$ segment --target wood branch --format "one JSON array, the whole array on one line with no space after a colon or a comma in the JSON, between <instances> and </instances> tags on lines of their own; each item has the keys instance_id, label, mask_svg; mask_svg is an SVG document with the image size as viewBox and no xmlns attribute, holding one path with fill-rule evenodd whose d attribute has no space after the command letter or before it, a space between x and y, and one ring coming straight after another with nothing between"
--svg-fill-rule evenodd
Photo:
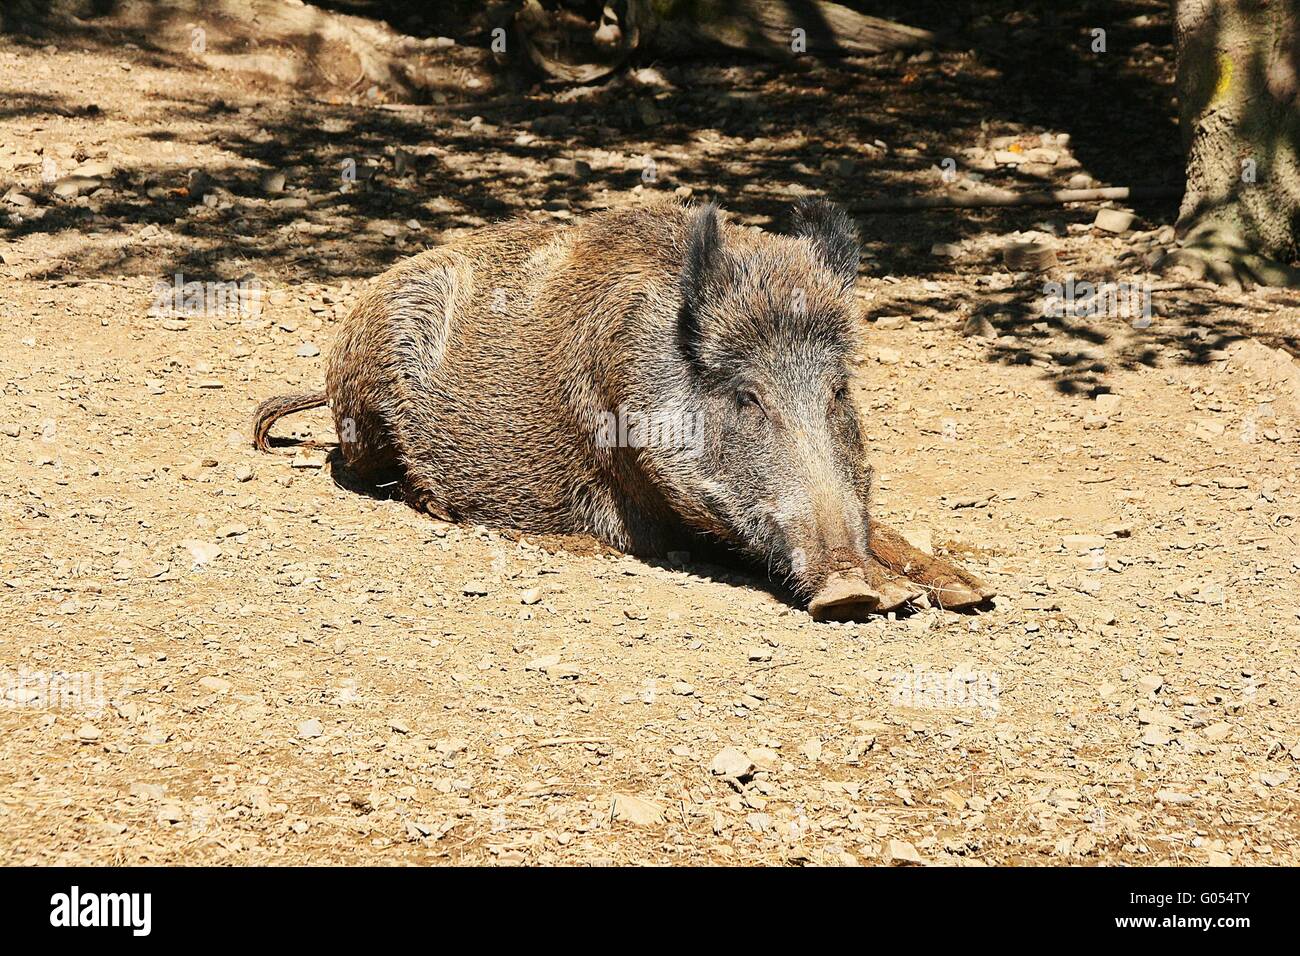
<instances>
[{"instance_id":1,"label":"wood branch","mask_svg":"<svg viewBox=\"0 0 1300 956\"><path fill-rule=\"evenodd\" d=\"M691 53L719 45L764 56L793 57L802 52L818 55L869 55L900 49L914 49L932 45L936 38L931 32L859 13L843 5L825 0L699 0L695 2L654 3L658 15L648 24L654 35L651 45L659 53ZM650 0L633 0L648 8ZM796 46L796 29L802 42Z\"/></svg>"},{"instance_id":2,"label":"wood branch","mask_svg":"<svg viewBox=\"0 0 1300 956\"><path fill-rule=\"evenodd\" d=\"M889 570L924 588L936 605L948 609L961 609L984 603L996 595L995 591L971 573L944 559L928 554L913 546L899 533L873 519L869 523L869 536L868 547L872 556Z\"/></svg>"},{"instance_id":3,"label":"wood branch","mask_svg":"<svg viewBox=\"0 0 1300 956\"><path fill-rule=\"evenodd\" d=\"M849 207L854 213L877 213L935 209L1034 206L1053 206L1067 203L1179 198L1184 187L1171 185L1142 186L1034 191L1000 190L966 194L951 193L935 196L883 197L850 202Z\"/></svg>"}]
</instances>

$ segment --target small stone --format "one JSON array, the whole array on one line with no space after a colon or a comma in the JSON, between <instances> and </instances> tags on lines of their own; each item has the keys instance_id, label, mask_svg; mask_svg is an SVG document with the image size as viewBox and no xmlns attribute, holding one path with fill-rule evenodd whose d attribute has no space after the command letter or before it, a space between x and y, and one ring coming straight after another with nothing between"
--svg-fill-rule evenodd
<instances>
[{"instance_id":1,"label":"small stone","mask_svg":"<svg viewBox=\"0 0 1300 956\"><path fill-rule=\"evenodd\" d=\"M1150 674L1140 677L1137 683L1138 689L1145 694L1157 693L1163 686L1163 679L1160 675Z\"/></svg>"},{"instance_id":2,"label":"small stone","mask_svg":"<svg viewBox=\"0 0 1300 956\"><path fill-rule=\"evenodd\" d=\"M234 471L234 477L236 481L243 483L252 480L253 476L253 469L247 464L237 465Z\"/></svg>"},{"instance_id":3,"label":"small stone","mask_svg":"<svg viewBox=\"0 0 1300 956\"><path fill-rule=\"evenodd\" d=\"M1098 210L1093 226L1104 231L1118 234L1126 232L1131 226L1135 218L1134 213L1115 209L1103 208Z\"/></svg>"},{"instance_id":4,"label":"small stone","mask_svg":"<svg viewBox=\"0 0 1300 956\"><path fill-rule=\"evenodd\" d=\"M1162 789L1156 793L1156 800L1162 803L1169 804L1186 804L1194 802L1194 798L1190 795L1175 791L1166 789Z\"/></svg>"},{"instance_id":5,"label":"small stone","mask_svg":"<svg viewBox=\"0 0 1300 956\"><path fill-rule=\"evenodd\" d=\"M666 815L665 807L660 803L633 795L616 793L611 798L611 816L614 821L627 823L638 826L649 826L664 822Z\"/></svg>"},{"instance_id":6,"label":"small stone","mask_svg":"<svg viewBox=\"0 0 1300 956\"><path fill-rule=\"evenodd\" d=\"M101 735L100 729L90 722L85 722L77 729L77 736L81 741L88 742L92 742L100 739Z\"/></svg>"},{"instance_id":7,"label":"small stone","mask_svg":"<svg viewBox=\"0 0 1300 956\"><path fill-rule=\"evenodd\" d=\"M710 765L711 774L740 780L749 777L756 770L755 765L748 755L734 747L726 747L715 756Z\"/></svg>"},{"instance_id":8,"label":"small stone","mask_svg":"<svg viewBox=\"0 0 1300 956\"><path fill-rule=\"evenodd\" d=\"M542 595L541 589L536 588L530 588L521 593L520 600L523 605L534 605L540 602Z\"/></svg>"},{"instance_id":9,"label":"small stone","mask_svg":"<svg viewBox=\"0 0 1300 956\"><path fill-rule=\"evenodd\" d=\"M896 330L904 328L908 323L908 317L900 315L891 315L889 316L881 316L876 319L874 323L874 327L881 330Z\"/></svg>"},{"instance_id":10,"label":"small stone","mask_svg":"<svg viewBox=\"0 0 1300 956\"><path fill-rule=\"evenodd\" d=\"M320 349L314 343L308 342L303 342L296 349L296 356L304 358L315 357L320 355Z\"/></svg>"},{"instance_id":11,"label":"small stone","mask_svg":"<svg viewBox=\"0 0 1300 956\"><path fill-rule=\"evenodd\" d=\"M201 567L211 562L221 555L221 549L216 543L194 540L186 540L181 543L191 554L194 567Z\"/></svg>"},{"instance_id":12,"label":"small stone","mask_svg":"<svg viewBox=\"0 0 1300 956\"><path fill-rule=\"evenodd\" d=\"M984 338L997 338L997 332L987 317L982 315L973 315L965 322L962 333L965 337Z\"/></svg>"},{"instance_id":13,"label":"small stone","mask_svg":"<svg viewBox=\"0 0 1300 956\"><path fill-rule=\"evenodd\" d=\"M113 165L105 161L90 161L78 166L74 171L74 175L98 179L111 179L115 172Z\"/></svg>"},{"instance_id":14,"label":"small stone","mask_svg":"<svg viewBox=\"0 0 1300 956\"><path fill-rule=\"evenodd\" d=\"M324 731L323 726L319 720L313 718L299 723L297 727L297 735L304 739L313 739L321 737Z\"/></svg>"},{"instance_id":15,"label":"small stone","mask_svg":"<svg viewBox=\"0 0 1300 956\"><path fill-rule=\"evenodd\" d=\"M902 353L898 350L890 348L881 348L876 351L875 356L879 363L889 365L898 364L902 359Z\"/></svg>"},{"instance_id":16,"label":"small stone","mask_svg":"<svg viewBox=\"0 0 1300 956\"><path fill-rule=\"evenodd\" d=\"M924 861L914 846L909 842L891 838L888 842L885 853L886 860L893 865L923 865Z\"/></svg>"},{"instance_id":17,"label":"small stone","mask_svg":"<svg viewBox=\"0 0 1300 956\"><path fill-rule=\"evenodd\" d=\"M326 462L326 455L322 452L312 452L304 450L300 450L290 461L290 467L296 469L319 469L323 468Z\"/></svg>"},{"instance_id":18,"label":"small stone","mask_svg":"<svg viewBox=\"0 0 1300 956\"><path fill-rule=\"evenodd\" d=\"M130 785L128 792L131 797L146 800L161 800L165 797L166 789L164 785L139 782L135 782Z\"/></svg>"},{"instance_id":19,"label":"small stone","mask_svg":"<svg viewBox=\"0 0 1300 956\"><path fill-rule=\"evenodd\" d=\"M1216 743L1224 740L1231 734L1231 726L1225 722L1218 722L1204 729L1203 735L1208 742Z\"/></svg>"},{"instance_id":20,"label":"small stone","mask_svg":"<svg viewBox=\"0 0 1300 956\"><path fill-rule=\"evenodd\" d=\"M1095 404L1097 413L1109 417L1113 417L1119 412L1122 400L1120 396L1112 393L1102 393L1095 396Z\"/></svg>"},{"instance_id":21,"label":"small stone","mask_svg":"<svg viewBox=\"0 0 1300 956\"><path fill-rule=\"evenodd\" d=\"M263 191L269 193L280 193L284 191L286 183L286 177L284 173L279 171L268 171L261 176L260 181L260 186Z\"/></svg>"},{"instance_id":22,"label":"small stone","mask_svg":"<svg viewBox=\"0 0 1300 956\"><path fill-rule=\"evenodd\" d=\"M204 689L217 693L225 693L231 690L233 686L230 681L214 676L205 676L197 682L198 686Z\"/></svg>"},{"instance_id":23,"label":"small stone","mask_svg":"<svg viewBox=\"0 0 1300 956\"><path fill-rule=\"evenodd\" d=\"M1172 736L1167 729L1157 724L1150 724L1141 739L1141 743L1146 746L1158 747L1167 745L1172 739Z\"/></svg>"},{"instance_id":24,"label":"small stone","mask_svg":"<svg viewBox=\"0 0 1300 956\"><path fill-rule=\"evenodd\" d=\"M1068 553L1081 554L1105 547L1105 539L1101 535L1087 534L1078 534L1062 536L1062 546Z\"/></svg>"},{"instance_id":25,"label":"small stone","mask_svg":"<svg viewBox=\"0 0 1300 956\"><path fill-rule=\"evenodd\" d=\"M480 581L468 581L462 587L462 593L467 596L481 597L488 595L489 589L487 585Z\"/></svg>"},{"instance_id":26,"label":"small stone","mask_svg":"<svg viewBox=\"0 0 1300 956\"><path fill-rule=\"evenodd\" d=\"M97 189L103 183L99 178L72 175L61 178L55 183L53 191L55 195L64 198L71 198L79 196Z\"/></svg>"},{"instance_id":27,"label":"small stone","mask_svg":"<svg viewBox=\"0 0 1300 956\"><path fill-rule=\"evenodd\" d=\"M1029 242L1025 243L1012 243L1003 249L1003 261L1012 272L1040 272L1054 267L1057 263L1057 254L1051 246L1043 243Z\"/></svg>"}]
</instances>

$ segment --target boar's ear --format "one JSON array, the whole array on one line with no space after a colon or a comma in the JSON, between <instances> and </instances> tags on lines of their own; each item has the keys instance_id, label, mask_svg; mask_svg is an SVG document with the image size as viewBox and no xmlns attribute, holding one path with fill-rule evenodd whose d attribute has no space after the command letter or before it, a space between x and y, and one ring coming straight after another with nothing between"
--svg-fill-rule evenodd
<instances>
[{"instance_id":1,"label":"boar's ear","mask_svg":"<svg viewBox=\"0 0 1300 956\"><path fill-rule=\"evenodd\" d=\"M820 258L841 280L846 292L856 283L860 253L856 229L843 208L820 197L800 199L793 207L791 216L794 236L811 240Z\"/></svg>"},{"instance_id":2,"label":"boar's ear","mask_svg":"<svg viewBox=\"0 0 1300 956\"><path fill-rule=\"evenodd\" d=\"M680 279L682 295L682 306L678 326L681 345L689 358L695 359L700 331L699 316L711 293L727 283L730 272L730 261L722 245L718 206L710 203L699 208L692 213L688 226L685 261Z\"/></svg>"}]
</instances>

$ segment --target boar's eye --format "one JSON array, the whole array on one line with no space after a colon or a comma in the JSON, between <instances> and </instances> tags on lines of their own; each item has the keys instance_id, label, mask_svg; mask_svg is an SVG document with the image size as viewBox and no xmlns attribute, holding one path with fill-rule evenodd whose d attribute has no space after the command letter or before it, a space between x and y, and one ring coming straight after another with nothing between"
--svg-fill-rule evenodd
<instances>
[{"instance_id":1,"label":"boar's eye","mask_svg":"<svg viewBox=\"0 0 1300 956\"><path fill-rule=\"evenodd\" d=\"M834 400L837 402L844 402L848 400L849 396L848 386L843 384L838 387L834 393Z\"/></svg>"},{"instance_id":2,"label":"boar's eye","mask_svg":"<svg viewBox=\"0 0 1300 956\"><path fill-rule=\"evenodd\" d=\"M756 394L751 389L739 389L736 393L736 401L739 408L744 409L753 409L758 411L762 411L762 406Z\"/></svg>"}]
</instances>

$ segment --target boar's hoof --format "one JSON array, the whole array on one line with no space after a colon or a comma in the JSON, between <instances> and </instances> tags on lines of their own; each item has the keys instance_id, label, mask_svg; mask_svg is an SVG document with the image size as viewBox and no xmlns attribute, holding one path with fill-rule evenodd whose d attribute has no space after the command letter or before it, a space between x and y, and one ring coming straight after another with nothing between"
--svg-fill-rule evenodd
<instances>
[{"instance_id":1,"label":"boar's hoof","mask_svg":"<svg viewBox=\"0 0 1300 956\"><path fill-rule=\"evenodd\" d=\"M956 577L935 579L929 586L932 601L947 610L963 610L985 604L997 594L994 590L973 579L969 582Z\"/></svg>"},{"instance_id":2,"label":"boar's hoof","mask_svg":"<svg viewBox=\"0 0 1300 956\"><path fill-rule=\"evenodd\" d=\"M858 619L879 609L882 602L882 594L868 585L863 575L843 572L832 574L810 601L808 611L816 621L841 621Z\"/></svg>"}]
</instances>

